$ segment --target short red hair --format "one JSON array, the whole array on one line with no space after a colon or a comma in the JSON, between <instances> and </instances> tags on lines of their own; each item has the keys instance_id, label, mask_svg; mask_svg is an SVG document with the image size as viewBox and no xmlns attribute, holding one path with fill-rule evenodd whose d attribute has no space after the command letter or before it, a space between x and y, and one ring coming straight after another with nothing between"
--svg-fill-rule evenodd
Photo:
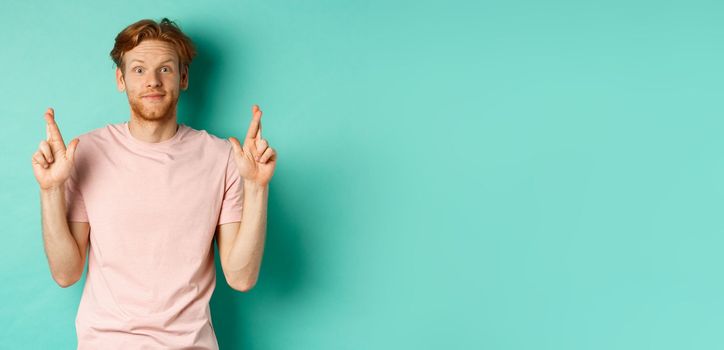
<instances>
[{"instance_id":1,"label":"short red hair","mask_svg":"<svg viewBox=\"0 0 724 350\"><path fill-rule=\"evenodd\" d=\"M124 64L123 57L126 52L131 50L144 40L158 40L170 43L174 46L179 58L180 69L188 68L192 60L196 54L196 50L194 45L190 38L184 34L178 26L167 18L164 18L159 22L149 19L144 19L136 22L128 26L119 33L116 37L114 46L110 53L111 58L117 66L124 70Z\"/></svg>"}]
</instances>

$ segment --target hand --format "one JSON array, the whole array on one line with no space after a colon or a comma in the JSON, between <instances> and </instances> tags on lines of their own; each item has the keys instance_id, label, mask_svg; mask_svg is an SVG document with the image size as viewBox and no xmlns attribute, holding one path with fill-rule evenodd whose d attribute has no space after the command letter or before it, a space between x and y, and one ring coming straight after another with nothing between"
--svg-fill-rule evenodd
<instances>
[{"instance_id":1,"label":"hand","mask_svg":"<svg viewBox=\"0 0 724 350\"><path fill-rule=\"evenodd\" d=\"M234 158L240 174L245 181L250 181L262 186L266 186L270 181L275 168L277 155L275 150L269 147L267 140L261 138L261 119L262 113L258 106L254 105L252 109L253 116L246 137L242 146L235 137L230 137L229 140L232 144L234 154Z\"/></svg>"},{"instance_id":2,"label":"hand","mask_svg":"<svg viewBox=\"0 0 724 350\"><path fill-rule=\"evenodd\" d=\"M63 186L70 175L74 162L74 156L79 140L78 138L73 139L69 144L67 150L59 129L54 119L54 109L48 108L45 114L46 126L46 140L41 141L38 150L33 154L32 161L33 170L37 181L42 189L48 189Z\"/></svg>"}]
</instances>

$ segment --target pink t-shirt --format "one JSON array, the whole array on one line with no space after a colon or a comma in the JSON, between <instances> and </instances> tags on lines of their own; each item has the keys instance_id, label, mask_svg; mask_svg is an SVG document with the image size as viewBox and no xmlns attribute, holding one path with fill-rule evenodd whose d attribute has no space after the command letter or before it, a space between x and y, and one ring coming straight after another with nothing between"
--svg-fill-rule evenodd
<instances>
[{"instance_id":1,"label":"pink t-shirt","mask_svg":"<svg viewBox=\"0 0 724 350\"><path fill-rule=\"evenodd\" d=\"M144 142L131 136L127 121L102 127L80 135L72 173L66 184L67 217L69 221L90 222L89 262L86 280L76 319L78 349L219 349L210 316L209 302L216 283L213 242L216 226L241 220L243 184L233 159L231 142L181 124L173 138L157 143Z\"/></svg>"}]
</instances>

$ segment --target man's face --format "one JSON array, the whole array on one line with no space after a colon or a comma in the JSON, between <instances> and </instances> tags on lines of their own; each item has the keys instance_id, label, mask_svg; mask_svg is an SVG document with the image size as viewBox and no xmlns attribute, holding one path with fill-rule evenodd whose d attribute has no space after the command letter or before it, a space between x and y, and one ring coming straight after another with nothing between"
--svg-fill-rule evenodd
<instances>
[{"instance_id":1,"label":"man's face","mask_svg":"<svg viewBox=\"0 0 724 350\"><path fill-rule=\"evenodd\" d=\"M161 121L173 118L176 112L176 107L179 95L181 89L186 89L188 82L188 70L180 71L179 59L173 45L164 41L152 40L145 40L131 50L125 53L123 57L123 67L116 68L116 76L117 84L120 91L126 90L132 113L136 117L149 121Z\"/></svg>"}]
</instances>

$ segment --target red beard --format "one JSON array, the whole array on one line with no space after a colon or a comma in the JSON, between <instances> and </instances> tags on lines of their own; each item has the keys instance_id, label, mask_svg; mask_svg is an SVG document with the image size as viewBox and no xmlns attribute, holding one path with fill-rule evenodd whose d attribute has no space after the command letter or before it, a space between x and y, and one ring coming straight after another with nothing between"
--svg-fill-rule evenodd
<instances>
[{"instance_id":1,"label":"red beard","mask_svg":"<svg viewBox=\"0 0 724 350\"><path fill-rule=\"evenodd\" d=\"M132 112L138 117L147 121L158 121L170 119L174 116L178 99L178 96L172 98L169 100L165 100L159 103L151 104L144 103L141 97L134 99L129 98L129 102ZM164 98L168 96L167 94Z\"/></svg>"}]
</instances>

